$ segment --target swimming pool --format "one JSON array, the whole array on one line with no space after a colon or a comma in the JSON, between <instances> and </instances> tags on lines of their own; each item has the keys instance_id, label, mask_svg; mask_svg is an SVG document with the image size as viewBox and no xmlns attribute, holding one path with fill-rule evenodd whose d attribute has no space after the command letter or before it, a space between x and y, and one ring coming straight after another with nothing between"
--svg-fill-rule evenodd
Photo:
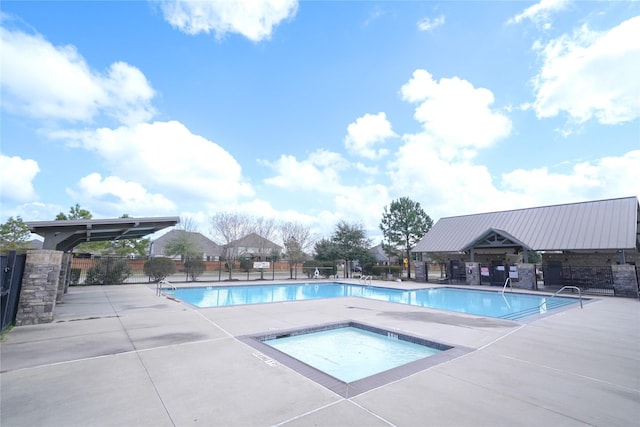
<instances>
[{"instance_id":1,"label":"swimming pool","mask_svg":"<svg viewBox=\"0 0 640 427\"><path fill-rule=\"evenodd\" d=\"M406 340L399 339L397 334L389 332L385 335L367 330L355 325L346 325L341 327L300 334L286 334L262 341L268 345L332 376L346 383L352 382L439 353L442 350Z\"/></svg>"},{"instance_id":2,"label":"swimming pool","mask_svg":"<svg viewBox=\"0 0 640 427\"><path fill-rule=\"evenodd\" d=\"M347 321L285 330L271 331L255 335L241 336L237 339L259 351L253 355L271 366L275 366L279 363L284 365L344 397L351 397L449 361L473 351L471 348L450 345L407 334L397 330L393 331L372 325L353 321Z\"/></svg>"},{"instance_id":3,"label":"swimming pool","mask_svg":"<svg viewBox=\"0 0 640 427\"><path fill-rule=\"evenodd\" d=\"M546 312L578 302L576 298L558 297L518 293L490 291L444 287L426 288L414 290L407 290L331 282L322 283L286 284L185 288L165 291L165 293L201 308L280 302L343 297L357 297L478 315L511 320L516 320Z\"/></svg>"}]
</instances>

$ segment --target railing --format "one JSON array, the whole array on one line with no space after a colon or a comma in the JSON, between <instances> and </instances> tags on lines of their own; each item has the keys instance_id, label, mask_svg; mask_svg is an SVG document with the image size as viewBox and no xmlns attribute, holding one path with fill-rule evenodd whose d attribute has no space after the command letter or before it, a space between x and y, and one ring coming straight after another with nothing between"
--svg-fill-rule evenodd
<instances>
[{"instance_id":1,"label":"railing","mask_svg":"<svg viewBox=\"0 0 640 427\"><path fill-rule=\"evenodd\" d=\"M368 276L361 276L360 279L360 283L364 284L366 285L368 280L368 284L371 285L372 283L372 276L370 275L366 275Z\"/></svg>"},{"instance_id":2,"label":"railing","mask_svg":"<svg viewBox=\"0 0 640 427\"><path fill-rule=\"evenodd\" d=\"M508 284L511 289L511 292L513 292L513 288L511 283L511 279L508 277L505 281L502 291L502 294L503 296L507 285Z\"/></svg>"},{"instance_id":3,"label":"railing","mask_svg":"<svg viewBox=\"0 0 640 427\"><path fill-rule=\"evenodd\" d=\"M553 298L561 292L566 289L578 290L579 298L581 309L583 308L583 303L581 294L581 290L579 287L575 286L563 286L563 287L554 293L550 298L551 299ZM539 305L539 309L543 304L546 304L546 299L544 302Z\"/></svg>"},{"instance_id":4,"label":"railing","mask_svg":"<svg viewBox=\"0 0 640 427\"><path fill-rule=\"evenodd\" d=\"M172 284L172 283L165 279L166 280L161 280L157 282L156 291L156 295L160 296L162 293L163 285L165 285L164 287L167 289L177 290L176 286Z\"/></svg>"}]
</instances>

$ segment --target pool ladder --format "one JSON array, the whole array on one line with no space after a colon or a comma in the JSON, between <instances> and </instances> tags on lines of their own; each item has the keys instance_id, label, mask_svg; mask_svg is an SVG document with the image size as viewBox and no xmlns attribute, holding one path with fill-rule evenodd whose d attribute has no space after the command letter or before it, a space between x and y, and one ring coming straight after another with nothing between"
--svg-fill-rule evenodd
<instances>
[{"instance_id":1,"label":"pool ladder","mask_svg":"<svg viewBox=\"0 0 640 427\"><path fill-rule=\"evenodd\" d=\"M164 286L165 284L167 289L177 290L176 286L174 285L170 282L166 280L161 280L157 282L156 293L159 297L162 293L163 284Z\"/></svg>"},{"instance_id":2,"label":"pool ladder","mask_svg":"<svg viewBox=\"0 0 640 427\"><path fill-rule=\"evenodd\" d=\"M372 283L372 276L370 275L366 275L368 276L361 276L360 279L360 283L367 285L367 281L370 286Z\"/></svg>"}]
</instances>

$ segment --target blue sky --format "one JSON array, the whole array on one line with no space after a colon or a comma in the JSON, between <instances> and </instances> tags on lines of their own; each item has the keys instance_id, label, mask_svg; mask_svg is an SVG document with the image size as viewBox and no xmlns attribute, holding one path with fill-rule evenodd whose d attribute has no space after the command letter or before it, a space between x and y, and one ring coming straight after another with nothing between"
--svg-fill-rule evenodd
<instances>
[{"instance_id":1,"label":"blue sky","mask_svg":"<svg viewBox=\"0 0 640 427\"><path fill-rule=\"evenodd\" d=\"M163 216L189 217L208 235L212 215L232 211L302 223L321 236L328 236L340 220L362 224L373 240L380 240L378 226L385 205L402 196L418 201L432 218L562 203L640 195L640 2L603 2L556 0L533 2L405 2L256 0L211 2L174 0L161 2L3 1L1 13L1 129L0 170L1 220L18 215L25 220L49 220L78 202L97 218Z\"/></svg>"}]
</instances>

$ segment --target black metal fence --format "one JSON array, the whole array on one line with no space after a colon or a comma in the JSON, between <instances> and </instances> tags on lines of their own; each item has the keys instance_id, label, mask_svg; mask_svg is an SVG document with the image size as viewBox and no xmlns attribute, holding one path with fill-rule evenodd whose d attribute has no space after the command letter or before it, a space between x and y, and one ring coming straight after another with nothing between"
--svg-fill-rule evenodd
<instances>
[{"instance_id":1,"label":"black metal fence","mask_svg":"<svg viewBox=\"0 0 640 427\"><path fill-rule=\"evenodd\" d=\"M256 269L244 266L238 261L230 273L226 261L207 261L198 266L199 271L195 275L193 269L186 263L175 260L176 270L165 279L174 283L194 282L209 282L237 280L271 280L306 279L308 276L301 263L290 269L287 262L280 262L276 268L275 263L270 263L270 268ZM129 284L142 284L152 283L153 279L144 272L144 265L149 258L134 258L110 256L87 258L73 257L70 272L70 285L94 285Z\"/></svg>"},{"instance_id":2,"label":"black metal fence","mask_svg":"<svg viewBox=\"0 0 640 427\"><path fill-rule=\"evenodd\" d=\"M544 264L542 269L544 287L551 290L560 288L563 286L575 286L581 289L582 293L600 295L614 295L613 274L610 266L566 266L555 264Z\"/></svg>"},{"instance_id":3,"label":"black metal fence","mask_svg":"<svg viewBox=\"0 0 640 427\"><path fill-rule=\"evenodd\" d=\"M0 255L0 264L1 268L0 272L1 292L0 308L1 318L1 332L14 323L16 317L24 269L26 258L26 254L17 254L14 250L7 254Z\"/></svg>"}]
</instances>

